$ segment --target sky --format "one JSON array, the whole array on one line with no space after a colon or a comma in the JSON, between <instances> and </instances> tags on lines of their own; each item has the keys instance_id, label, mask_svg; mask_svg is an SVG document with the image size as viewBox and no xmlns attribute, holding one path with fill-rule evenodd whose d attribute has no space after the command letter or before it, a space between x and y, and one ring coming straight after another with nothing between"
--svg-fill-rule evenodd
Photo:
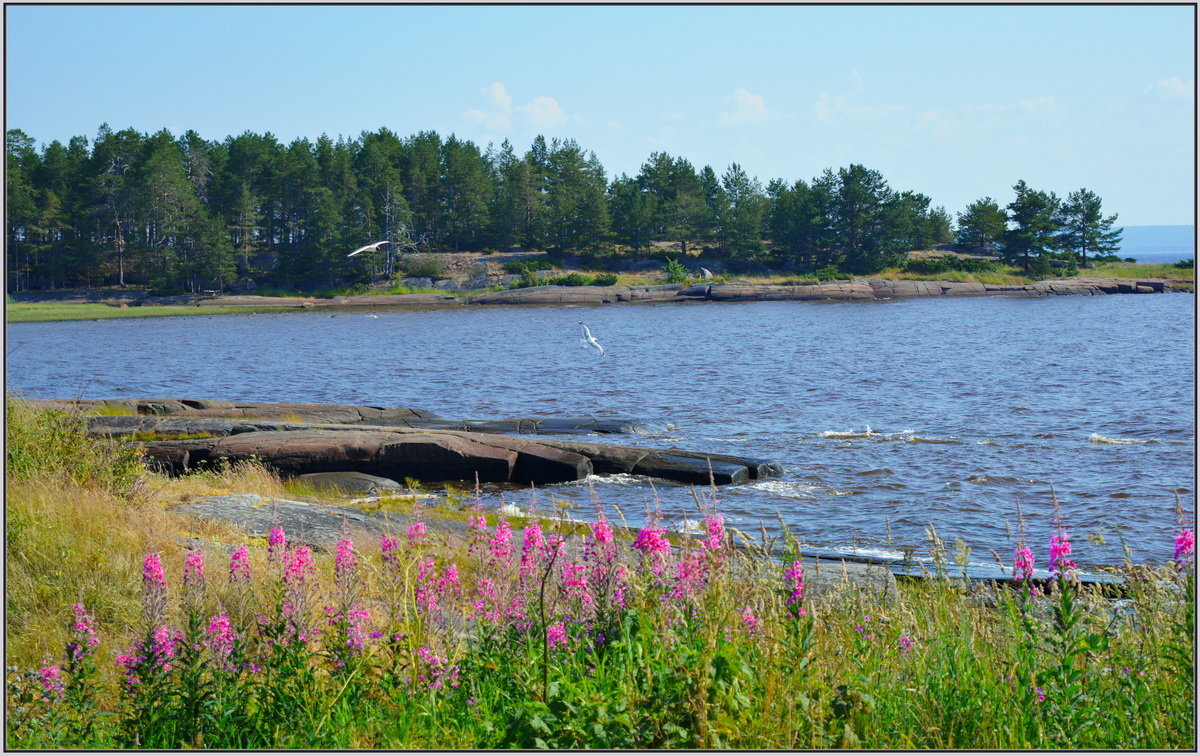
<instances>
[{"instance_id":1,"label":"sky","mask_svg":"<svg viewBox=\"0 0 1200 756\"><path fill-rule=\"evenodd\" d=\"M5 128L20 129L42 145L79 136L94 137L100 125L179 135L190 129L216 142L247 131L274 134L279 140L354 137L385 127L403 137L430 130L472 141L482 149L506 139L522 154L536 135L574 140L596 154L610 176L635 175L653 152L665 152L722 173L735 162L760 180L810 181L825 171L858 163L880 172L893 189L921 192L954 215L985 195L1007 205L1018 180L1062 197L1082 187L1098 193L1121 225L1191 224L1195 215L1195 8L1191 6L919 6L624 6L210 5L5 6Z\"/></svg>"}]
</instances>

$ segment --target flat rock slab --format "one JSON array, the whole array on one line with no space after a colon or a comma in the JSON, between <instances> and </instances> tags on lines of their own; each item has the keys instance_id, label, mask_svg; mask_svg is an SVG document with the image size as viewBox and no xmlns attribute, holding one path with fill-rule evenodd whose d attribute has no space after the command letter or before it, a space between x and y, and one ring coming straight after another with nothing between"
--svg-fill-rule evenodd
<instances>
[{"instance_id":1,"label":"flat rock slab","mask_svg":"<svg viewBox=\"0 0 1200 756\"><path fill-rule=\"evenodd\" d=\"M376 546L381 535L393 536L404 531L411 520L407 515L388 513L382 514L368 513L352 507L319 504L241 493L211 496L177 505L172 511L207 520L219 521L239 527L251 535L266 538L273 527L282 527L289 542L302 543L323 551L333 552L339 540L350 534L362 549L368 548L366 539L373 539ZM438 527L447 534L465 538L466 523L439 519Z\"/></svg>"},{"instance_id":2,"label":"flat rock slab","mask_svg":"<svg viewBox=\"0 0 1200 756\"><path fill-rule=\"evenodd\" d=\"M256 459L286 475L326 472L359 472L399 480L413 478L429 481L471 480L544 484L580 480L593 472L588 458L582 455L504 436L428 431L346 430L307 430L251 432L216 438L175 441L150 441L144 446L147 457L165 470L176 473L225 460L236 462Z\"/></svg>"},{"instance_id":3,"label":"flat rock slab","mask_svg":"<svg viewBox=\"0 0 1200 756\"><path fill-rule=\"evenodd\" d=\"M333 489L348 494L360 494L375 495L392 492L401 493L407 490L401 484L391 479L357 472L329 472L327 473L313 473L299 475L298 479L317 487Z\"/></svg>"},{"instance_id":4,"label":"flat rock slab","mask_svg":"<svg viewBox=\"0 0 1200 756\"><path fill-rule=\"evenodd\" d=\"M673 449L664 450L630 446L623 446L572 441L544 440L543 445L583 454L590 459L596 472L604 474L623 473L644 475L704 485L713 482L720 484L738 484L750 480L781 475L784 469L777 463L760 459Z\"/></svg>"}]
</instances>

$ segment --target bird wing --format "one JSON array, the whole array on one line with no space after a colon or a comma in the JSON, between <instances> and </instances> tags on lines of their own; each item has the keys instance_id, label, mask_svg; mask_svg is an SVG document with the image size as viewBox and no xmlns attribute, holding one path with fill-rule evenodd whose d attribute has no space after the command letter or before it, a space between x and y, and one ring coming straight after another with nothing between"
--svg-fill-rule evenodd
<instances>
[{"instance_id":1,"label":"bird wing","mask_svg":"<svg viewBox=\"0 0 1200 756\"><path fill-rule=\"evenodd\" d=\"M364 251L373 251L382 245L391 243L390 241L384 240L360 247L347 255L348 257L352 257Z\"/></svg>"}]
</instances>

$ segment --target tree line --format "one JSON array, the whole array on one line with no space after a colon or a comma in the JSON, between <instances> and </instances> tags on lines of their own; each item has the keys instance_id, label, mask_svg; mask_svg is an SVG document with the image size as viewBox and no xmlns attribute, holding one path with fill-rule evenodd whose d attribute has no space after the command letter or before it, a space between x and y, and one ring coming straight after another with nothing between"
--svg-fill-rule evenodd
<instances>
[{"instance_id":1,"label":"tree line","mask_svg":"<svg viewBox=\"0 0 1200 756\"><path fill-rule=\"evenodd\" d=\"M394 250L432 252L524 249L602 254L618 248L642 255L658 240L743 263L766 259L801 273L829 267L863 275L897 262L909 251L956 240L972 247L994 248L1026 267L1050 256L1068 254L1081 262L1112 249L1118 236L1095 194L1082 189L1063 201L1018 183L1016 200L1003 210L989 197L972 204L955 221L925 194L892 189L880 173L858 164L827 170L810 181L774 179L764 185L734 162L722 174L661 151L651 154L635 176L621 174L610 181L598 158L571 139L537 137L522 155L507 140L482 150L472 142L427 131L403 138L385 128L351 139L301 138L284 145L271 134L245 133L210 142L191 130L176 138L167 129L150 134L102 125L93 139L81 136L37 148L34 139L16 128L6 133L6 255L9 290L115 285L193 292L244 282L312 289L359 283L399 272L394 254L347 257L347 252L371 241L390 240Z\"/></svg>"}]
</instances>

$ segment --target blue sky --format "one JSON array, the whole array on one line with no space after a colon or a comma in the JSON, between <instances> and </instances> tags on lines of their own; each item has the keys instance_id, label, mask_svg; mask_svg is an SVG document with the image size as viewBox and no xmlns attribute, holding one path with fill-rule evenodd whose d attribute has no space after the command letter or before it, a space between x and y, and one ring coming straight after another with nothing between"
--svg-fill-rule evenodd
<instances>
[{"instance_id":1,"label":"blue sky","mask_svg":"<svg viewBox=\"0 0 1200 756\"><path fill-rule=\"evenodd\" d=\"M760 179L810 180L824 170L859 162L882 173L893 188L920 191L954 214L984 195L1008 203L1017 180L1063 195L1083 186L1097 192L1123 225L1192 224L1195 211L1195 20L1192 6L631 6L125 6L6 6L6 127L22 129L39 143L93 135L101 123L145 131L194 129L209 140L249 131L270 132L283 141L327 135L353 137L385 126L404 137L426 129L486 144L508 138L521 153L537 133L573 139L596 154L611 176L635 173L652 152L661 150L722 173L734 161Z\"/></svg>"}]
</instances>

